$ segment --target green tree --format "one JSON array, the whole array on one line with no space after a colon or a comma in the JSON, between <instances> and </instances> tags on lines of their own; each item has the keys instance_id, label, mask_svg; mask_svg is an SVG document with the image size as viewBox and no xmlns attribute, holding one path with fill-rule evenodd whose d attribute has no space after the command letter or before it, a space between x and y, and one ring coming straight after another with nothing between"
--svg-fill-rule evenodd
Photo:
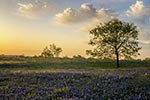
<instances>
[{"instance_id":1,"label":"green tree","mask_svg":"<svg viewBox=\"0 0 150 100\"><path fill-rule=\"evenodd\" d=\"M59 55L62 51L63 50L59 47L55 47L57 46L54 44L50 44L49 47L47 46L44 48L41 54L42 57L58 57Z\"/></svg>"},{"instance_id":2,"label":"green tree","mask_svg":"<svg viewBox=\"0 0 150 100\"><path fill-rule=\"evenodd\" d=\"M97 27L95 28L90 31L91 37L90 42L89 40L89 45L95 46L93 50L88 50L85 52L89 55L93 55L91 56L96 57L103 59L107 58L111 59L115 59L116 57L116 63L118 68L119 66L119 59L121 58L128 59L136 56L140 54L138 52L141 48L138 47L138 41L137 43L138 38L138 34L137 27L132 23L123 22L117 19L112 19L112 20L106 23L95 26Z\"/></svg>"}]
</instances>

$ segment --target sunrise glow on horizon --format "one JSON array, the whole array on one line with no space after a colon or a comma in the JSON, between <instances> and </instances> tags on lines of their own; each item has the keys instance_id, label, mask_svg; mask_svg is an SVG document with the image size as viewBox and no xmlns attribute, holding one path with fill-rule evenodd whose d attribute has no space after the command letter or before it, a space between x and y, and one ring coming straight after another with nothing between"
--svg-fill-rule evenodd
<instances>
[{"instance_id":1,"label":"sunrise glow on horizon","mask_svg":"<svg viewBox=\"0 0 150 100\"><path fill-rule=\"evenodd\" d=\"M32 56L35 55L40 55L44 47L54 43L55 44L63 49L61 56L68 56L70 57L75 55L79 55L86 56L85 50L92 48L88 45L89 37L89 30L91 29L100 23L106 22L113 18L118 18L121 20L128 22L132 22L138 26L139 36L139 44L142 49L140 50L140 54L139 58L143 58L150 57L150 1L148 0L106 0L75 0L77 1L71 0L0 0L0 54L13 55L28 55Z\"/></svg>"}]
</instances>

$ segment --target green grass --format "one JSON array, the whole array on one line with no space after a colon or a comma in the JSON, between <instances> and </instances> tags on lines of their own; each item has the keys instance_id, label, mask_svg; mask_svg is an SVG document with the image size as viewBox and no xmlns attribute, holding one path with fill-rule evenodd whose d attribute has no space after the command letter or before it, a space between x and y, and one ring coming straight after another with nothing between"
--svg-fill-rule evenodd
<instances>
[{"instance_id":1,"label":"green grass","mask_svg":"<svg viewBox=\"0 0 150 100\"><path fill-rule=\"evenodd\" d=\"M30 57L26 57L22 56L12 57L3 56L2 58L0 55L0 70L69 70L67 69L74 70L98 70L109 69L113 70L114 69L128 69L126 70L135 69L141 69L139 70L146 69L150 69L150 61L134 60L127 61L125 60L120 61L120 68L116 68L116 64L115 60L98 60L94 59L76 58L44 58L36 57L38 58Z\"/></svg>"}]
</instances>

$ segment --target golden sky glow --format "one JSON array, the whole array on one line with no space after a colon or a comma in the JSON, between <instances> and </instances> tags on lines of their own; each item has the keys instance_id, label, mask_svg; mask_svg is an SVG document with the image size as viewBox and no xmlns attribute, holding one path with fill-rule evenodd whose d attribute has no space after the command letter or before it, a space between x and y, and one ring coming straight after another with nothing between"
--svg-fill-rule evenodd
<instances>
[{"instance_id":1,"label":"golden sky glow","mask_svg":"<svg viewBox=\"0 0 150 100\"><path fill-rule=\"evenodd\" d=\"M138 26L140 33L139 42L140 40L140 46L142 46L141 54L140 58L150 57L150 16L150 2L147 0L136 1L136 0L131 1L129 0L108 0L107 2L104 0L98 1L100 0L86 0L76 1L72 0L68 1L67 0L61 1L62 5L58 4L58 0L19 0L21 1L15 0L0 0L0 54L16 54L23 55L21 54L28 55L39 55L45 46L53 43L62 48L63 52L61 56L66 56L81 55L85 56L85 50L92 48L88 44L89 37L88 30L89 30L100 22L105 22L115 17L130 22L134 22ZM100 6L104 4L106 6Z\"/></svg>"}]
</instances>

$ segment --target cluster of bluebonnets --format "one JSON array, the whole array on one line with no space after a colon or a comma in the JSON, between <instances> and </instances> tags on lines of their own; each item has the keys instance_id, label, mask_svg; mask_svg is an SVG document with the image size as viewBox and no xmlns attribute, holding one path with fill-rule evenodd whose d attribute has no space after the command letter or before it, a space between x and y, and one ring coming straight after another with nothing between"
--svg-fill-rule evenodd
<instances>
[{"instance_id":1,"label":"cluster of bluebonnets","mask_svg":"<svg viewBox=\"0 0 150 100\"><path fill-rule=\"evenodd\" d=\"M0 72L0 100L150 100L150 71L148 70L137 70L139 71L133 70L129 71L125 70L115 70L111 75L111 71L105 71L97 74L83 73L81 72L77 73L69 72L71 73L66 73L58 72L60 73L48 72L43 73L41 72L36 73L34 72L30 73L26 73L18 72L19 73L8 72L6 73Z\"/></svg>"}]
</instances>

